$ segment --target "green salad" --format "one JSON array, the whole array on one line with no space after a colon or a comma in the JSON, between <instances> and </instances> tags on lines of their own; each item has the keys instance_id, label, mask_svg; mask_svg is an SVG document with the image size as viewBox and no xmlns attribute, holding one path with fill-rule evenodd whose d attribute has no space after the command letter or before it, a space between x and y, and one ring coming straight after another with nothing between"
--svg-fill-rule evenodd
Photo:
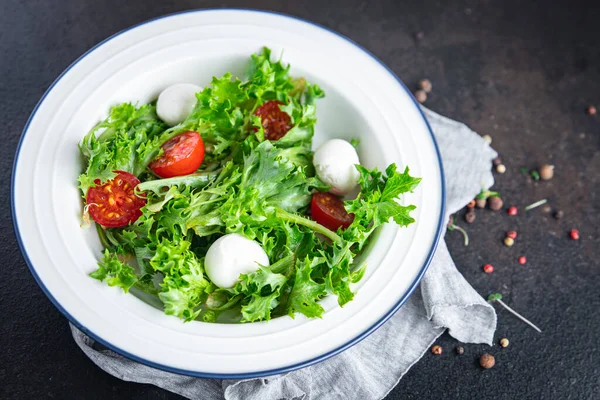
<instances>
[{"instance_id":1,"label":"green salad","mask_svg":"<svg viewBox=\"0 0 600 400\"><path fill-rule=\"evenodd\" d=\"M376 229L389 221L403 227L415 222L410 215L415 205L402 206L398 201L402 194L414 190L421 180L390 164L384 172L359 165L356 148L369 144L332 140L314 153L312 147L317 101L325 95L319 86L289 75L289 66L272 60L269 48L251 56L243 79L226 74L202 88L187 83L167 88L155 102L143 105L126 103L113 106L107 118L96 125L79 143L86 165L78 183L85 202L83 222L95 224L105 251L91 277L127 291L141 291L159 298L166 313L188 321L223 322L225 315L237 322L251 322L300 313L308 317L321 317L324 311L318 300L333 294L341 307L353 299L352 284L362 280L366 266L353 262ZM358 194L348 201L348 193Z\"/></svg>"}]
</instances>

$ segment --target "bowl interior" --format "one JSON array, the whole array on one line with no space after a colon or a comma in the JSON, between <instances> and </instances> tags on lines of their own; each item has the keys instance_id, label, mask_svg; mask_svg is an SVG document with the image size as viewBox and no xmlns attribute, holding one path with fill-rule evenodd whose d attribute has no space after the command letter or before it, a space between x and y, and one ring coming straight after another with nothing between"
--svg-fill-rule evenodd
<instances>
[{"instance_id":1,"label":"bowl interior","mask_svg":"<svg viewBox=\"0 0 600 400\"><path fill-rule=\"evenodd\" d=\"M81 115L89 115L86 111L95 107L103 114L100 118L105 118L110 107L126 101L140 105L156 100L160 92L170 85L177 83L193 83L201 87L209 86L213 77L219 77L228 71L243 81L245 77L244 73L251 53L246 56L235 54L220 54L209 59L200 56L169 60L152 68L146 68L142 73L127 77L114 92L101 91L102 96L91 96L82 107ZM387 167L382 144L367 122L366 117L357 105L337 89L305 69L296 68L292 67L290 74L295 77L304 77L309 82L319 84L327 96L317 102L317 113L318 121L315 127L315 134L313 142L313 150L325 141L334 138L341 138L346 140L359 139L360 143L358 151L361 164L369 168L377 167L383 170ZM64 152L77 152L77 142L88 132L84 129L75 136L76 128L69 129L70 136L65 141ZM64 176L75 182L79 173L87 166L79 156L79 170L73 170L72 166L62 162L59 168L64 169ZM161 310L163 304L155 297L133 288L131 293L141 300ZM100 257L102 246L97 235L86 235L86 246ZM376 242L377 231L373 238L356 259L355 266L364 262ZM78 126L87 125L91 130L100 120L82 120ZM90 273L90 265L81 265L81 273ZM81 200L78 211L82 213L84 204ZM231 322L230 318L224 318L219 322ZM401 156L395 161L402 164ZM201 321L194 321L198 323L205 323Z\"/></svg>"}]
</instances>

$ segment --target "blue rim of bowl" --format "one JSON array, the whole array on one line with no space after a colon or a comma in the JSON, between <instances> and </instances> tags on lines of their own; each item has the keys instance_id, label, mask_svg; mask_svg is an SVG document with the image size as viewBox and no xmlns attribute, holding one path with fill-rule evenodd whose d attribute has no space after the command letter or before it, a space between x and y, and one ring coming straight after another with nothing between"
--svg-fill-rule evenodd
<instances>
[{"instance_id":1,"label":"blue rim of bowl","mask_svg":"<svg viewBox=\"0 0 600 400\"><path fill-rule=\"evenodd\" d=\"M446 200L446 190L444 173L441 156L437 142L427 119L410 91L406 86L390 68L370 52L352 40L333 30L313 22L297 17L273 11L239 8L224 8L220 9L204 9L188 10L157 17L137 24L121 31L105 39L91 48L69 65L52 83L38 102L28 119L23 130L16 150L11 179L11 209L13 225L18 244L28 267L35 280L45 294L57 309L76 327L90 337L107 348L132 360L154 368L177 374L203 378L230 379L245 379L262 377L284 373L306 367L325 360L355 345L375 331L389 319L406 301L412 294L420 282L430 264L439 243L443 229ZM440 215L434 241L426 259L419 273L408 290L399 300L380 320L351 340L337 348L312 359L288 366L270 370L244 373L227 374L185 370L167 366L141 358L111 344L89 330L68 313L52 295L38 276L24 247L15 214L15 196L14 191L16 167L24 138L37 111L47 96L64 75L89 54L99 47L122 34L152 22L184 14L220 11L239 11L253 13L273 15L302 22L335 35L347 41L379 63L397 80L400 85L410 96L415 106L421 115L429 131L437 156L440 172L442 197Z\"/></svg>"}]
</instances>

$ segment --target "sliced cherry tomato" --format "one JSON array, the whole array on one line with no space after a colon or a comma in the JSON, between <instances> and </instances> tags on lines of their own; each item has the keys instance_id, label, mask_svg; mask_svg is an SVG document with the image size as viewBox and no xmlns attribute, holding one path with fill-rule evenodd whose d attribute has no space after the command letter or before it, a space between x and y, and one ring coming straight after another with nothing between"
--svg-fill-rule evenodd
<instances>
[{"instance_id":1,"label":"sliced cherry tomato","mask_svg":"<svg viewBox=\"0 0 600 400\"><path fill-rule=\"evenodd\" d=\"M90 188L88 191L86 200L90 216L99 224L105 227L113 228L126 226L136 221L142 214L141 208L146 204L146 200L135 195L134 189L140 182L138 178L128 172L122 171L114 171L118 175L101 186L99 180L96 181L97 186Z\"/></svg>"},{"instance_id":2,"label":"sliced cherry tomato","mask_svg":"<svg viewBox=\"0 0 600 400\"><path fill-rule=\"evenodd\" d=\"M280 139L292 128L291 123L291 119L288 114L281 110L279 106L284 104L281 102L276 100L272 100L266 102L255 111L255 115L260 116L265 135L265 139L275 141Z\"/></svg>"},{"instance_id":3,"label":"sliced cherry tomato","mask_svg":"<svg viewBox=\"0 0 600 400\"><path fill-rule=\"evenodd\" d=\"M149 166L155 174L163 178L187 175L196 171L202 163L204 158L204 143L199 133L192 131L187 131L172 138L162 145L163 154L151 162Z\"/></svg>"},{"instance_id":4,"label":"sliced cherry tomato","mask_svg":"<svg viewBox=\"0 0 600 400\"><path fill-rule=\"evenodd\" d=\"M318 192L313 195L311 205L311 214L313 219L320 224L331 230L336 231L340 228L348 228L352 223L354 219L354 214L349 214L344 207L343 201L338 197L330 193L324 193Z\"/></svg>"}]
</instances>

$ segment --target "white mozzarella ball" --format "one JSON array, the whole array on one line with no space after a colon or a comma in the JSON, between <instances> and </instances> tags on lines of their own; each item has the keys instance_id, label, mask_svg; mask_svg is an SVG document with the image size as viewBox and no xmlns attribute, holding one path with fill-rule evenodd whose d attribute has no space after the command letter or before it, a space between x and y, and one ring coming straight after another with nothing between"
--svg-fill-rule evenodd
<instances>
[{"instance_id":1,"label":"white mozzarella ball","mask_svg":"<svg viewBox=\"0 0 600 400\"><path fill-rule=\"evenodd\" d=\"M333 139L324 143L318 148L314 154L313 161L318 177L325 183L331 187L330 192L342 196L347 194L353 190L358 183L360 175L355 165L360 163L358 155L353 146L347 141L340 139Z\"/></svg>"},{"instance_id":2,"label":"white mozzarella ball","mask_svg":"<svg viewBox=\"0 0 600 400\"><path fill-rule=\"evenodd\" d=\"M230 288L234 286L239 278L240 274L246 274L255 271L259 269L259 265L266 266L270 265L268 257L266 253L260 244L239 234L232 233L223 236L215 241L210 247L205 258L205 270L207 275L214 284L221 288Z\"/></svg>"},{"instance_id":3,"label":"white mozzarella ball","mask_svg":"<svg viewBox=\"0 0 600 400\"><path fill-rule=\"evenodd\" d=\"M176 125L184 121L191 113L197 101L195 94L203 89L195 84L182 83L172 85L163 90L160 94L157 101L156 109L158 117L170 126Z\"/></svg>"}]
</instances>

